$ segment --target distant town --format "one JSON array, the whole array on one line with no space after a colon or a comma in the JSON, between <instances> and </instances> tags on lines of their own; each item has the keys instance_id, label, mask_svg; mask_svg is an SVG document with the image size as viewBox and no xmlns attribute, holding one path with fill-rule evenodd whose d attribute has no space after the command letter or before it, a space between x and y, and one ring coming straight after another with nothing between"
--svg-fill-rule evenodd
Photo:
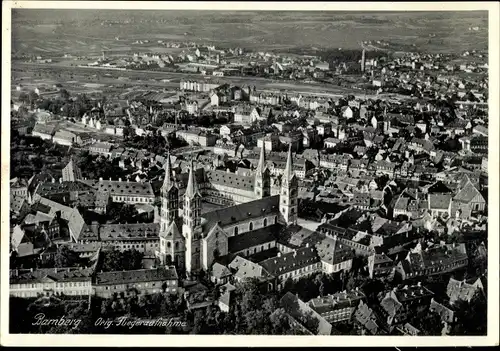
<instances>
[{"instance_id":1,"label":"distant town","mask_svg":"<svg viewBox=\"0 0 500 351\"><path fill-rule=\"evenodd\" d=\"M448 55L427 53L412 49L396 50L387 40L360 41L358 50L337 48L319 52L280 53L175 40L148 39L128 41L131 51L77 55L70 52L44 55L17 54L12 57L10 196L10 333L363 335L486 335L488 224L488 53L477 49ZM79 319L78 324L34 325L30 322L39 312L53 319ZM160 318L171 322L148 325L129 321ZM147 51L151 44L169 49L169 53ZM101 325L97 320L117 321L122 317L130 322Z\"/></svg>"}]
</instances>

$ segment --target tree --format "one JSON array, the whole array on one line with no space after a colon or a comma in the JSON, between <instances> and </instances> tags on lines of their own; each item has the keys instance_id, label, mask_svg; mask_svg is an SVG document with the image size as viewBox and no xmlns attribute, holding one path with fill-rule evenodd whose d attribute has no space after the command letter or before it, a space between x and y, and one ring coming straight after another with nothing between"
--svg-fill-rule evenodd
<instances>
[{"instance_id":1,"label":"tree","mask_svg":"<svg viewBox=\"0 0 500 351\"><path fill-rule=\"evenodd\" d=\"M142 267L142 261L144 257L144 254L134 249L130 249L132 250L125 250L122 254L123 269L128 270L132 270L141 269Z\"/></svg>"},{"instance_id":2,"label":"tree","mask_svg":"<svg viewBox=\"0 0 500 351\"><path fill-rule=\"evenodd\" d=\"M410 320L410 324L411 324L415 327L421 331L419 335L424 336L440 336L443 328L443 323L440 317L437 313L429 312L428 310L424 310L423 312L415 314Z\"/></svg>"},{"instance_id":3,"label":"tree","mask_svg":"<svg viewBox=\"0 0 500 351\"><path fill-rule=\"evenodd\" d=\"M193 327L193 334L202 334L205 328L205 324L206 326L204 315L202 311L201 310L197 310L194 314Z\"/></svg>"},{"instance_id":4,"label":"tree","mask_svg":"<svg viewBox=\"0 0 500 351\"><path fill-rule=\"evenodd\" d=\"M278 308L269 316L272 328L272 334L277 335L275 334L280 335L287 334L291 328L290 328L288 316L286 314L285 310L282 308Z\"/></svg>"},{"instance_id":5,"label":"tree","mask_svg":"<svg viewBox=\"0 0 500 351\"><path fill-rule=\"evenodd\" d=\"M477 291L469 304L465 301L459 301L457 304L457 311L456 315L458 322L451 328L451 335L468 335L475 336L487 334L487 301L486 297L482 291Z\"/></svg>"},{"instance_id":6,"label":"tree","mask_svg":"<svg viewBox=\"0 0 500 351\"><path fill-rule=\"evenodd\" d=\"M319 320L313 316L313 315L312 311L307 311L304 315L302 319L304 325L308 330L314 334L318 334L319 330Z\"/></svg>"},{"instance_id":7,"label":"tree","mask_svg":"<svg viewBox=\"0 0 500 351\"><path fill-rule=\"evenodd\" d=\"M64 245L60 245L62 246L59 246L55 255L54 261L55 267L60 268L67 267L71 267L75 266L79 264L79 257L77 253L71 250L66 246Z\"/></svg>"},{"instance_id":8,"label":"tree","mask_svg":"<svg viewBox=\"0 0 500 351\"><path fill-rule=\"evenodd\" d=\"M102 270L105 271L115 271L122 270L121 260L122 256L121 252L114 248L113 249L113 250L105 252L103 252L103 257L104 255L102 266Z\"/></svg>"},{"instance_id":9,"label":"tree","mask_svg":"<svg viewBox=\"0 0 500 351\"><path fill-rule=\"evenodd\" d=\"M105 271L112 271L131 270L142 269L142 261L144 254L134 249L121 252L117 249L113 249L113 250L103 253L104 257L103 260L102 269Z\"/></svg>"},{"instance_id":10,"label":"tree","mask_svg":"<svg viewBox=\"0 0 500 351\"><path fill-rule=\"evenodd\" d=\"M119 203L112 203L108 212L108 217L110 218L110 222L115 223L135 223L137 220L134 218L139 214L134 205Z\"/></svg>"},{"instance_id":11,"label":"tree","mask_svg":"<svg viewBox=\"0 0 500 351\"><path fill-rule=\"evenodd\" d=\"M70 95L70 93L65 89L60 89L59 94L60 92L59 96L60 94L61 99L65 100L65 101L69 99Z\"/></svg>"},{"instance_id":12,"label":"tree","mask_svg":"<svg viewBox=\"0 0 500 351\"><path fill-rule=\"evenodd\" d=\"M264 316L264 311L260 309L255 309L257 310L250 311L245 314L245 322L247 327L246 334L266 334L267 329L270 329L266 322L269 320Z\"/></svg>"},{"instance_id":13,"label":"tree","mask_svg":"<svg viewBox=\"0 0 500 351\"><path fill-rule=\"evenodd\" d=\"M28 95L29 99L29 103L32 104L37 100L38 100L39 96L35 91L30 91Z\"/></svg>"}]
</instances>

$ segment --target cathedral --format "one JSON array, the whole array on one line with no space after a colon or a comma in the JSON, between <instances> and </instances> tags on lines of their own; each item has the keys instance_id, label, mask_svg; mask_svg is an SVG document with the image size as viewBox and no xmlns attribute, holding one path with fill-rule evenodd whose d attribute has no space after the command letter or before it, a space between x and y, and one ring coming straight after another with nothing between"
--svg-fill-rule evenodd
<instances>
[{"instance_id":1,"label":"cathedral","mask_svg":"<svg viewBox=\"0 0 500 351\"><path fill-rule=\"evenodd\" d=\"M157 254L162 264L174 264L178 267L185 270L188 275L195 274L203 270L208 271L216 258L230 254L228 242L231 236L233 241L239 236L248 233L245 238L251 237L250 233L280 223L287 225L297 224L298 181L293 169L292 149L289 149L285 171L281 179L280 194L271 196L271 176L265 160L265 149L262 147L258 165L255 171L253 188L256 199L251 201L201 214L202 198L197 182L194 165L192 161L186 186L183 197L179 192L179 188L172 171L172 167L169 154L165 167L165 176L161 190L161 206L159 219L160 227L160 246ZM179 214L182 201L182 216Z\"/></svg>"}]
</instances>

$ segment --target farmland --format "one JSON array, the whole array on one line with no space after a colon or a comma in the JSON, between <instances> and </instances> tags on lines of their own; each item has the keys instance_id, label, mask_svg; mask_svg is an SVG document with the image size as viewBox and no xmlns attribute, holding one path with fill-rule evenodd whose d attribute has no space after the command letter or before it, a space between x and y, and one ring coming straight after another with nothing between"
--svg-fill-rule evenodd
<instances>
[{"instance_id":1,"label":"farmland","mask_svg":"<svg viewBox=\"0 0 500 351\"><path fill-rule=\"evenodd\" d=\"M265 50L284 51L298 47L331 48L340 47L348 49L359 48L359 41L385 39L393 44L411 45L420 50L431 52L447 52L487 48L487 12L422 12L418 13L400 12L379 12L364 14L349 12L310 12L306 14L293 12L169 11L137 11L82 10L77 12L62 10L15 10L13 14L13 53L43 54L48 56L68 52L75 54L99 54L103 51L114 53L122 53L135 50L168 52L176 49L162 48L155 44L158 40L191 41L201 43L216 43L222 47L240 46ZM148 40L149 44L139 45L133 43L138 40ZM470 31L469 27L478 27L478 31Z\"/></svg>"}]
</instances>

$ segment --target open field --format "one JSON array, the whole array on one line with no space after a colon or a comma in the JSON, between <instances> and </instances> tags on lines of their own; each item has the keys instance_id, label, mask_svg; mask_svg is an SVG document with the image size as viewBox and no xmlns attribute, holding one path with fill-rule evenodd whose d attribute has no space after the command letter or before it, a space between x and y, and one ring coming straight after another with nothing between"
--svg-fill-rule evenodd
<instances>
[{"instance_id":1,"label":"open field","mask_svg":"<svg viewBox=\"0 0 500 351\"><path fill-rule=\"evenodd\" d=\"M215 43L220 46L256 48L260 50L284 50L300 47L331 48L340 47L348 49L359 49L359 42L365 40L385 40L395 44L414 45L415 49L433 52L460 52L473 49L487 49L487 31L488 23L487 12L377 12L361 14L353 12L289 12L274 11L270 12L200 11L168 11L50 10L16 10L12 13L13 29L13 53L43 54L48 56L68 52L88 55L99 54L103 51L117 52L157 50L157 40L190 41L204 43ZM137 40L150 40L146 45L132 44ZM470 27L478 27L477 31L469 30Z\"/></svg>"}]
</instances>

